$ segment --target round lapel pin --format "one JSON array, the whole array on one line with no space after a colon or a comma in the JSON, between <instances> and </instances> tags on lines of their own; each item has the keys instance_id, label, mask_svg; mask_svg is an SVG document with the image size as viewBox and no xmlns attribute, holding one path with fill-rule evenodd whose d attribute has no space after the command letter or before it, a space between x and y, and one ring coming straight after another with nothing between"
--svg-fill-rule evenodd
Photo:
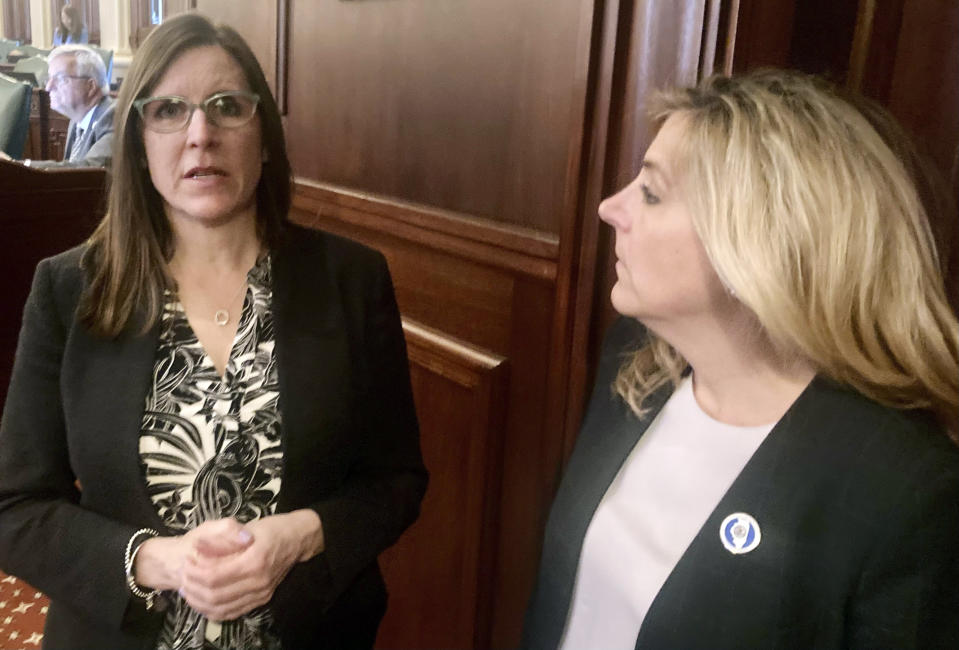
<instances>
[{"instance_id":1,"label":"round lapel pin","mask_svg":"<svg viewBox=\"0 0 959 650\"><path fill-rule=\"evenodd\" d=\"M723 520L720 529L720 537L724 547L732 554L742 554L750 552L758 546L761 540L761 531L758 523L751 515L744 513L732 513Z\"/></svg>"}]
</instances>

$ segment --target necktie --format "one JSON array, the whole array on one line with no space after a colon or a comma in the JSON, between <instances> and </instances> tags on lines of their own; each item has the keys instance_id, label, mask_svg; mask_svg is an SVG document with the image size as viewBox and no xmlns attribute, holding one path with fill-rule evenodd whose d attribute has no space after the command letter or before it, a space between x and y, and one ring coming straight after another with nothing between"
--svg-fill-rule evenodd
<instances>
[{"instance_id":1,"label":"necktie","mask_svg":"<svg viewBox=\"0 0 959 650\"><path fill-rule=\"evenodd\" d=\"M85 130L77 126L73 141L71 146L71 150L69 156L69 161L74 161L77 157L77 153L80 149L79 145L84 134Z\"/></svg>"}]
</instances>

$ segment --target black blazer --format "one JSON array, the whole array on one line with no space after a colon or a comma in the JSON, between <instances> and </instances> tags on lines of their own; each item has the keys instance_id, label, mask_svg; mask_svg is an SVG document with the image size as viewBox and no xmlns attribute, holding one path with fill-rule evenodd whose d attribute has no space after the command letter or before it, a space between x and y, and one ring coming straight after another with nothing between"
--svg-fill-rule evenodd
<instances>
[{"instance_id":1,"label":"black blazer","mask_svg":"<svg viewBox=\"0 0 959 650\"><path fill-rule=\"evenodd\" d=\"M927 415L889 409L817 376L769 434L707 520L657 594L638 633L636 648L959 648L959 452ZM524 647L557 648L565 628L584 536L599 502L639 438L669 396L669 388L652 395L652 411L640 421L610 389L624 353L644 335L637 322L621 318L608 335L593 396L576 445L555 500L547 526L538 581L526 616ZM718 533L726 515L747 512L760 523L762 542L748 554L734 555L725 550Z\"/></svg>"},{"instance_id":2,"label":"black blazer","mask_svg":"<svg viewBox=\"0 0 959 650\"><path fill-rule=\"evenodd\" d=\"M284 243L273 254L273 306L283 428L284 471L277 513L309 506L319 512L327 548L314 559L296 565L277 589L271 604L285 647L347 647L372 644L387 600L376 559L416 518L427 480L420 453L403 333L386 262L379 253L331 235L290 226ZM147 335L124 335L114 340L94 337L73 318L85 278L78 266L82 248L40 262L28 301L0 432L0 567L45 591L52 599L46 626L45 647L136 648L153 647L163 614L147 612L125 587L122 555L129 536L141 526L166 530L147 494L138 459L138 435L157 344L157 327Z\"/></svg>"}]
</instances>

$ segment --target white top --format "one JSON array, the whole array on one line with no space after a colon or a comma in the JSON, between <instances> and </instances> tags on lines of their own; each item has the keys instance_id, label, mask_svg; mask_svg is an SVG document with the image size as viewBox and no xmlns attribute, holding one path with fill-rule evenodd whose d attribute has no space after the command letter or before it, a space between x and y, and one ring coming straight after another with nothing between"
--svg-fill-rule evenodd
<instances>
[{"instance_id":1,"label":"white top","mask_svg":"<svg viewBox=\"0 0 959 650\"><path fill-rule=\"evenodd\" d=\"M564 637L561 643L562 650L634 648L639 629L655 596L693 539L774 424L751 427L732 426L712 419L697 405L690 377L683 380L631 452L597 508L585 536ZM716 544L722 544L718 529L715 536Z\"/></svg>"},{"instance_id":2,"label":"white top","mask_svg":"<svg viewBox=\"0 0 959 650\"><path fill-rule=\"evenodd\" d=\"M77 125L77 128L82 130L85 132L90 126L93 116L95 110L99 104L99 101L88 110L80 121Z\"/></svg>"}]
</instances>

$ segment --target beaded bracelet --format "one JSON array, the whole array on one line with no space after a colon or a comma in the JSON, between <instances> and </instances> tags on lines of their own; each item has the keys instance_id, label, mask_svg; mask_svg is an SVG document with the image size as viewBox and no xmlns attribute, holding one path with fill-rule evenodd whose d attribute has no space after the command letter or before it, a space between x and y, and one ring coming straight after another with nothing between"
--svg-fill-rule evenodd
<instances>
[{"instance_id":1,"label":"beaded bracelet","mask_svg":"<svg viewBox=\"0 0 959 650\"><path fill-rule=\"evenodd\" d=\"M141 589L134 579L133 572L134 563L136 556L142 545L142 541L138 544L134 545L135 541L144 535L154 537L160 535L157 530L150 528L142 528L134 533L129 540L126 546L124 562L127 586L133 595L144 600L147 610L152 609L156 597L160 594L160 590L155 589L148 591Z\"/></svg>"}]
</instances>

